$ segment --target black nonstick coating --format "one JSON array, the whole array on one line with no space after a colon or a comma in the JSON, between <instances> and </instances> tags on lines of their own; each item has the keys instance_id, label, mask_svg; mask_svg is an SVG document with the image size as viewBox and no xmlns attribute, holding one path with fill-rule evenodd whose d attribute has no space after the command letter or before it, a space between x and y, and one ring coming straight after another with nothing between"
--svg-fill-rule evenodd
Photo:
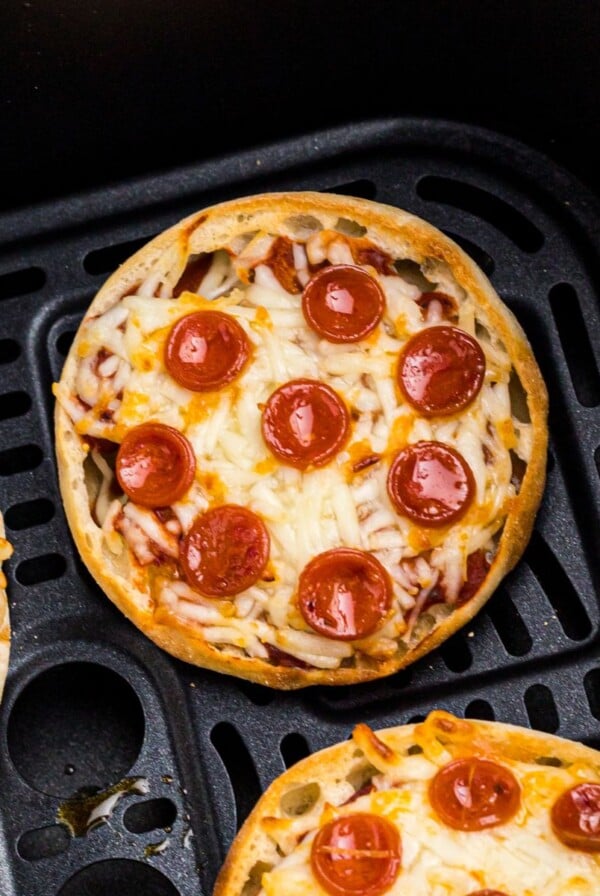
<instances>
[{"instance_id":1,"label":"black nonstick coating","mask_svg":"<svg viewBox=\"0 0 600 896\"><path fill-rule=\"evenodd\" d=\"M264 787L284 768L314 750L346 738L358 720L379 728L422 718L431 708L444 707L460 715L523 724L600 747L600 666L598 601L600 424L599 215L595 199L571 175L527 147L495 133L454 122L416 119L385 119L346 126L0 216L0 503L15 553L7 565L13 634L10 671L0 721L0 893L4 896L126 896L141 892L155 896L208 895L232 838ZM102 596L77 556L62 511L54 461L51 390L83 312L108 274L149 238L191 212L219 200L266 190L324 190L381 200L420 215L450 234L481 266L526 330L550 390L549 478L533 536L521 562L474 621L420 663L387 679L352 687L281 693L185 665L158 650ZM78 818L71 796L108 789L115 800L108 822L79 837L71 837L56 817Z\"/></svg>"}]
</instances>

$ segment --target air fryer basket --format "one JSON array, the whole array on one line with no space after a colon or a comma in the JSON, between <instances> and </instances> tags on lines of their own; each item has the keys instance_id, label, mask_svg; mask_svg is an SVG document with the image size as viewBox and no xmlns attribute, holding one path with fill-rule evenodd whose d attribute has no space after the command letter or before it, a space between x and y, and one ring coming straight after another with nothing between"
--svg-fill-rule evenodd
<instances>
[{"instance_id":1,"label":"air fryer basket","mask_svg":"<svg viewBox=\"0 0 600 896\"><path fill-rule=\"evenodd\" d=\"M431 708L444 707L460 715L527 725L600 747L600 673L598 583L600 424L599 214L596 202L574 178L531 149L493 132L445 121L389 119L337 128L0 217L0 504L15 553L7 565L13 635L10 672L1 713L0 774L0 891L3 896L100 896L113 888L122 896L143 892L152 896L208 896L231 839L263 789L280 771L308 753L345 738L361 719L378 728L422 718ZM348 688L315 688L287 694L187 666L158 650L105 599L76 555L61 506L53 448L51 383L57 379L77 324L100 284L117 265L152 236L194 210L223 199L257 192L290 189L324 190L372 198L411 210L448 232L481 266L528 333L549 389L551 438L547 487L532 538L521 562L473 623L408 670L381 681ZM118 786L108 822L82 836L71 837L57 816L77 818L70 796Z\"/></svg>"}]
</instances>

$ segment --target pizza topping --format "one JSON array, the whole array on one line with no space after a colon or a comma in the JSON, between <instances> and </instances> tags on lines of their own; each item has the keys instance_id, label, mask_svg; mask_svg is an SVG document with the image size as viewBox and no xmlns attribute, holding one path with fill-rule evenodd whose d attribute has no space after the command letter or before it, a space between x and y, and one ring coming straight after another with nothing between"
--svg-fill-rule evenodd
<instances>
[{"instance_id":1,"label":"pizza topping","mask_svg":"<svg viewBox=\"0 0 600 896\"><path fill-rule=\"evenodd\" d=\"M456 830L467 831L478 831L508 822L516 813L520 804L520 787L512 772L507 768L487 759L472 757L454 761L443 767L432 780L429 786L429 798L433 809L445 824Z\"/></svg>"},{"instance_id":2,"label":"pizza topping","mask_svg":"<svg viewBox=\"0 0 600 896\"><path fill-rule=\"evenodd\" d=\"M177 299L183 292L188 291L195 293L199 292L200 286L211 266L213 260L211 253L203 253L189 259L183 272L173 291L173 297Z\"/></svg>"},{"instance_id":3,"label":"pizza topping","mask_svg":"<svg viewBox=\"0 0 600 896\"><path fill-rule=\"evenodd\" d=\"M234 380L242 371L250 355L250 343L241 325L231 316L219 311L207 310L192 313L181 318L172 327L166 342L164 358L166 368L176 382L187 389L201 392L218 390Z\"/></svg>"},{"instance_id":4,"label":"pizza topping","mask_svg":"<svg viewBox=\"0 0 600 896\"><path fill-rule=\"evenodd\" d=\"M296 272L294 257L293 243L288 237L279 236L274 242L270 250L270 253L265 263L270 267L273 273L283 288L288 292L293 294L300 292L301 288Z\"/></svg>"},{"instance_id":5,"label":"pizza topping","mask_svg":"<svg viewBox=\"0 0 600 896\"><path fill-rule=\"evenodd\" d=\"M123 492L138 505L151 508L167 506L180 499L189 489L194 479L196 464L194 452L188 440L178 430L160 423L148 422L135 427L128 432L118 450L116 461L116 475Z\"/></svg>"},{"instance_id":6,"label":"pizza topping","mask_svg":"<svg viewBox=\"0 0 600 896\"><path fill-rule=\"evenodd\" d=\"M379 274L388 275L394 272L392 263L392 259L389 254L379 249L367 240L355 238L351 240L351 246L354 258L358 264L373 267Z\"/></svg>"},{"instance_id":7,"label":"pizza topping","mask_svg":"<svg viewBox=\"0 0 600 896\"><path fill-rule=\"evenodd\" d=\"M260 517L245 507L229 504L213 508L197 518L182 542L180 558L185 576L190 585L205 595L219 597L236 595L256 583L264 571L269 557L270 541L268 532Z\"/></svg>"},{"instance_id":8,"label":"pizza topping","mask_svg":"<svg viewBox=\"0 0 600 896\"><path fill-rule=\"evenodd\" d=\"M578 785L564 792L553 805L551 812L551 823L555 834L566 846L586 852L600 852L600 784L587 782Z\"/></svg>"},{"instance_id":9,"label":"pizza topping","mask_svg":"<svg viewBox=\"0 0 600 896\"><path fill-rule=\"evenodd\" d=\"M444 325L428 327L419 331L407 342L400 356L397 371L399 386L406 400L423 415L427 417L450 415L462 410L473 402L482 387L486 366L485 357L479 343L465 331L455 327Z\"/></svg>"},{"instance_id":10,"label":"pizza topping","mask_svg":"<svg viewBox=\"0 0 600 896\"><path fill-rule=\"evenodd\" d=\"M299 578L298 597L300 610L306 622L316 631L330 638L343 641L364 638L379 628L390 608L392 597L392 584L388 573L379 561L371 554L357 549L340 548L324 552L313 559L303 570Z\"/></svg>"},{"instance_id":11,"label":"pizza topping","mask_svg":"<svg viewBox=\"0 0 600 896\"><path fill-rule=\"evenodd\" d=\"M275 665L291 668L309 669L310 665L302 660L295 657L269 643L265 643L265 648L268 655L268 659Z\"/></svg>"},{"instance_id":12,"label":"pizza topping","mask_svg":"<svg viewBox=\"0 0 600 896\"><path fill-rule=\"evenodd\" d=\"M474 497L475 485L472 471L460 454L448 445L433 441L423 441L407 447L397 454L390 468L387 483L389 497L398 513L425 527L443 527L460 519L467 511Z\"/></svg>"},{"instance_id":13,"label":"pizza topping","mask_svg":"<svg viewBox=\"0 0 600 896\"><path fill-rule=\"evenodd\" d=\"M363 896L380 896L392 886L401 869L401 844L399 832L391 822L381 816L368 813L356 813L335 819L324 825L318 832L313 841L310 860L313 873L321 887L332 896L349 896L354 893Z\"/></svg>"},{"instance_id":14,"label":"pizza topping","mask_svg":"<svg viewBox=\"0 0 600 896\"><path fill-rule=\"evenodd\" d=\"M266 444L279 460L291 466L304 470L310 466L321 467L334 457L344 444L349 434L349 413L343 401L333 389L321 382L307 379L299 379L288 382L272 393L267 402L262 415L262 432Z\"/></svg>"},{"instance_id":15,"label":"pizza topping","mask_svg":"<svg viewBox=\"0 0 600 896\"><path fill-rule=\"evenodd\" d=\"M482 889L484 890L479 890L469 894L469 896L506 896L508 895L498 890L486 889Z\"/></svg>"},{"instance_id":16,"label":"pizza topping","mask_svg":"<svg viewBox=\"0 0 600 896\"><path fill-rule=\"evenodd\" d=\"M461 606L467 602L478 592L481 585L486 577L491 565L485 551L479 550L469 555L467 559L467 572L465 581L461 588L456 601L456 606Z\"/></svg>"},{"instance_id":17,"label":"pizza topping","mask_svg":"<svg viewBox=\"0 0 600 896\"><path fill-rule=\"evenodd\" d=\"M441 292L431 291L422 293L416 301L421 310L422 319L430 323L436 323L444 319L454 323L458 320L458 310L456 300L451 296Z\"/></svg>"},{"instance_id":18,"label":"pizza topping","mask_svg":"<svg viewBox=\"0 0 600 896\"><path fill-rule=\"evenodd\" d=\"M330 342L339 343L356 342L363 339L373 331L381 319L385 306L385 296L377 281L361 268L351 265L336 265L321 269L309 282L303 291L302 308L308 326L318 334Z\"/></svg>"}]
</instances>

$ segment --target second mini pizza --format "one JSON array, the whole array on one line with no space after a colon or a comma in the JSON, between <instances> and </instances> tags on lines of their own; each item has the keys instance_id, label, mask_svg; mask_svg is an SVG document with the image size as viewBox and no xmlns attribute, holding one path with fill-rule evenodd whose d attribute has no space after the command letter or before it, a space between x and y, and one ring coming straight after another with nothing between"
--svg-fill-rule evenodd
<instances>
[{"instance_id":1,"label":"second mini pizza","mask_svg":"<svg viewBox=\"0 0 600 896\"><path fill-rule=\"evenodd\" d=\"M159 646L188 662L281 688L350 683L386 676L433 649L474 615L524 551L543 490L546 458L546 390L526 337L483 274L458 246L431 225L403 211L377 203L318 193L258 195L208 208L166 231L137 253L108 280L86 313L55 389L57 454L62 495L74 540L92 575L115 604Z\"/></svg>"},{"instance_id":2,"label":"second mini pizza","mask_svg":"<svg viewBox=\"0 0 600 896\"><path fill-rule=\"evenodd\" d=\"M443 711L433 711L422 724L400 726L375 732L365 724L356 725L351 739L311 755L273 781L237 834L216 882L214 896L460 896L597 896L600 878L600 753L576 742L503 723L461 720Z\"/></svg>"}]
</instances>

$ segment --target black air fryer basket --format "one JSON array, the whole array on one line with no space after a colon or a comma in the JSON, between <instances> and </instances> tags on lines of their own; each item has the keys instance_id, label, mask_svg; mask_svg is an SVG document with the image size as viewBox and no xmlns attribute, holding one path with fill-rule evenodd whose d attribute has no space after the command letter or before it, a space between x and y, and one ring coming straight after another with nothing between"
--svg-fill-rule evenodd
<instances>
[{"instance_id":1,"label":"black air fryer basket","mask_svg":"<svg viewBox=\"0 0 600 896\"><path fill-rule=\"evenodd\" d=\"M437 706L461 715L529 726L600 747L599 555L600 447L600 216L596 200L574 177L526 146L491 131L437 120L383 119L321 132L0 216L0 496L14 557L6 564L13 636L10 671L1 711L0 774L0 893L4 896L133 896L208 896L234 834L270 780L310 752L346 738L359 720L378 728L421 719ZM257 192L290 189L325 190L395 204L431 221L458 242L484 270L528 334L550 391L549 477L532 539L520 563L473 622L416 665L387 679L357 686L282 693L189 666L163 653L130 624L101 593L78 558L62 511L54 458L51 390L83 312L108 274L149 238L193 211L220 200ZM60 819L79 825L94 805L104 823L74 838Z\"/></svg>"}]
</instances>

